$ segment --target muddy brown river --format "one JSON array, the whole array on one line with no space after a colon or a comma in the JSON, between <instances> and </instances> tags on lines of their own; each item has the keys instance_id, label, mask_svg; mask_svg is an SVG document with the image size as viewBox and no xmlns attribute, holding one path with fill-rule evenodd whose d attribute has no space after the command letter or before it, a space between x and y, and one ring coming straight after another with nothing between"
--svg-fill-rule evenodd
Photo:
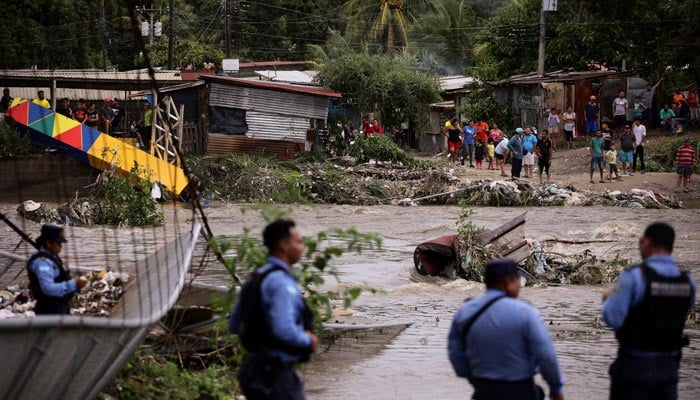
<instances>
[{"instance_id":1,"label":"muddy brown river","mask_svg":"<svg viewBox=\"0 0 700 400\"><path fill-rule=\"evenodd\" d=\"M376 294L363 293L351 310L339 310L334 320L341 323L412 323L409 327L396 335L390 333L355 337L351 335L318 356L302 370L309 399L469 399L472 391L466 380L455 377L447 357L446 340L452 316L466 298L476 296L484 290L481 284L462 280L424 279L416 281L412 263L413 250L418 243L441 235L454 233L459 209L451 206L401 208L390 206L293 206L291 211L305 235L333 227L355 226L362 232L376 232L384 238L383 249L345 255L335 263L341 282L329 278L325 284L328 289L356 286L380 289ZM535 239L552 238L594 241L584 245L560 245L557 251L576 253L587 248L598 255L615 254L638 261L637 240L646 224L659 220L670 222L677 230L675 255L682 267L693 271L696 284L700 275L700 214L695 210L656 210L613 208L475 208L474 222L486 228L493 228L527 210L526 237ZM550 329L566 381L564 392L566 399L606 399L609 382L607 372L616 352L616 343L612 332L600 324L601 297L607 286L541 286L522 289L521 298L537 305ZM74 266L93 268L108 266L129 270L131 264L165 240L190 227L192 211L181 207L165 206L168 224L161 228L133 229L69 228L65 258ZM206 209L214 234L236 236L248 225L257 236L264 223L256 213L241 213L239 205L220 205ZM680 399L700 399L700 328L694 324L687 329L692 345L685 349L681 370ZM222 286L231 284L227 273L207 256L202 264L203 244L193 262L197 270L193 277L200 282ZM3 225L0 229L0 248L12 252L19 241L16 235ZM38 231L38 224L24 222L14 216L34 237ZM13 215L12 206L5 204L0 209ZM28 252L21 245L15 252Z\"/></svg>"}]
</instances>

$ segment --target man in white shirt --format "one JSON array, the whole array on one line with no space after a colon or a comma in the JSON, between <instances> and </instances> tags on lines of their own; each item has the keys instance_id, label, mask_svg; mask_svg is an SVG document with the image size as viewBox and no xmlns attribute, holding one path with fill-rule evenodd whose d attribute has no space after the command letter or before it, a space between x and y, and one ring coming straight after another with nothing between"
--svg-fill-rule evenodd
<instances>
[{"instance_id":1,"label":"man in white shirt","mask_svg":"<svg viewBox=\"0 0 700 400\"><path fill-rule=\"evenodd\" d=\"M644 152L644 139L647 133L645 125L641 124L641 120L638 118L634 120L633 128L633 132L635 139L635 149L633 159L632 171L636 172L637 162L638 158L640 162L640 171L643 175L645 173Z\"/></svg>"},{"instance_id":2,"label":"man in white shirt","mask_svg":"<svg viewBox=\"0 0 700 400\"><path fill-rule=\"evenodd\" d=\"M615 129L615 134L620 134L624 127L627 122L628 101L625 96L625 92L621 91L618 98L615 98L612 105L612 109L614 117Z\"/></svg>"},{"instance_id":3,"label":"man in white shirt","mask_svg":"<svg viewBox=\"0 0 700 400\"><path fill-rule=\"evenodd\" d=\"M508 152L508 147L509 139L504 136L502 140L496 145L494 152L497 163L500 168L501 172L501 176L505 177L509 176L505 172L505 165Z\"/></svg>"}]
</instances>

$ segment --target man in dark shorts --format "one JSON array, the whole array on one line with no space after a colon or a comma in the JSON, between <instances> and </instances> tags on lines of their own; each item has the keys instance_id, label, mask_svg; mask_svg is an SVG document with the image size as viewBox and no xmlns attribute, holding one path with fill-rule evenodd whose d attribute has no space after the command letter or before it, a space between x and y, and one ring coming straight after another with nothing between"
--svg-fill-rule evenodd
<instances>
[{"instance_id":1,"label":"man in dark shorts","mask_svg":"<svg viewBox=\"0 0 700 400\"><path fill-rule=\"evenodd\" d=\"M547 184L551 184L551 176L550 169L553 152L551 139L548 136L547 130L543 130L540 135L540 139L537 143L534 149L535 153L538 157L539 175L540 184L543 184L543 173L546 173L547 177Z\"/></svg>"},{"instance_id":2,"label":"man in dark shorts","mask_svg":"<svg viewBox=\"0 0 700 400\"><path fill-rule=\"evenodd\" d=\"M696 156L690 141L690 137L685 137L683 145L677 149L676 162L678 178L677 183L676 192L680 191L681 182L683 185L683 191L688 194L689 191L688 186L688 182L692 174L694 163Z\"/></svg>"},{"instance_id":3,"label":"man in dark shorts","mask_svg":"<svg viewBox=\"0 0 700 400\"><path fill-rule=\"evenodd\" d=\"M621 91L618 97L613 100L612 106L612 110L614 117L615 126L614 127L615 132L619 134L627 122L628 101L625 96L625 92Z\"/></svg>"},{"instance_id":4,"label":"man in dark shorts","mask_svg":"<svg viewBox=\"0 0 700 400\"><path fill-rule=\"evenodd\" d=\"M604 163L603 156L603 148L604 142L601 131L597 131L595 137L591 139L590 144L591 163L590 164L590 183L594 183L593 176L596 166L598 167L600 174L600 183L605 183L603 176Z\"/></svg>"}]
</instances>

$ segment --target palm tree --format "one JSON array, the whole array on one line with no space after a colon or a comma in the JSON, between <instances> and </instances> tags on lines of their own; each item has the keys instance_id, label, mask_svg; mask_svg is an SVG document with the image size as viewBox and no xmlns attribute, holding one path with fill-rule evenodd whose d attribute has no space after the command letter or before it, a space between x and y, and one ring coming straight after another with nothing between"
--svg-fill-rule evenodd
<instances>
[{"instance_id":1,"label":"palm tree","mask_svg":"<svg viewBox=\"0 0 700 400\"><path fill-rule=\"evenodd\" d=\"M477 33L477 21L474 13L464 0L445 0L434 12L422 14L411 27L411 39L421 47L421 53L433 55L442 60L445 65L461 70L473 63L473 50Z\"/></svg>"},{"instance_id":2,"label":"palm tree","mask_svg":"<svg viewBox=\"0 0 700 400\"><path fill-rule=\"evenodd\" d=\"M409 47L408 33L410 24L420 12L435 9L438 2L434 0L348 0L343 7L344 12L350 17L350 24L360 24L365 26L369 23L371 38L376 41L385 41L385 50L392 55L397 44L405 48Z\"/></svg>"}]
</instances>

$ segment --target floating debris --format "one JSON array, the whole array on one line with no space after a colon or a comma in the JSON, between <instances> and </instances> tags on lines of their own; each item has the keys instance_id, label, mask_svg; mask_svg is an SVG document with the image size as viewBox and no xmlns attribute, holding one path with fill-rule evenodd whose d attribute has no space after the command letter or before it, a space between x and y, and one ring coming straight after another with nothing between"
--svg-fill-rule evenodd
<instances>
[{"instance_id":1,"label":"floating debris","mask_svg":"<svg viewBox=\"0 0 700 400\"><path fill-rule=\"evenodd\" d=\"M71 302L71 315L88 315L98 317L109 317L111 310L124 293L124 285L129 282L131 278L128 274L104 270L91 272L85 275L89 283L80 293L75 296ZM34 310L36 302L26 284L8 286L5 290L0 290L0 319L35 317Z\"/></svg>"},{"instance_id":2,"label":"floating debris","mask_svg":"<svg viewBox=\"0 0 700 400\"><path fill-rule=\"evenodd\" d=\"M617 191L593 192L579 192L573 187L561 188L554 184L542 186L523 180L481 180L474 183L467 183L450 191L420 198L407 198L393 202L398 205L415 205L419 202L423 202L435 204L455 204L464 199L468 205L479 206L612 206L634 208L678 209L683 207L682 202L660 193L641 189L632 189L628 192Z\"/></svg>"}]
</instances>

